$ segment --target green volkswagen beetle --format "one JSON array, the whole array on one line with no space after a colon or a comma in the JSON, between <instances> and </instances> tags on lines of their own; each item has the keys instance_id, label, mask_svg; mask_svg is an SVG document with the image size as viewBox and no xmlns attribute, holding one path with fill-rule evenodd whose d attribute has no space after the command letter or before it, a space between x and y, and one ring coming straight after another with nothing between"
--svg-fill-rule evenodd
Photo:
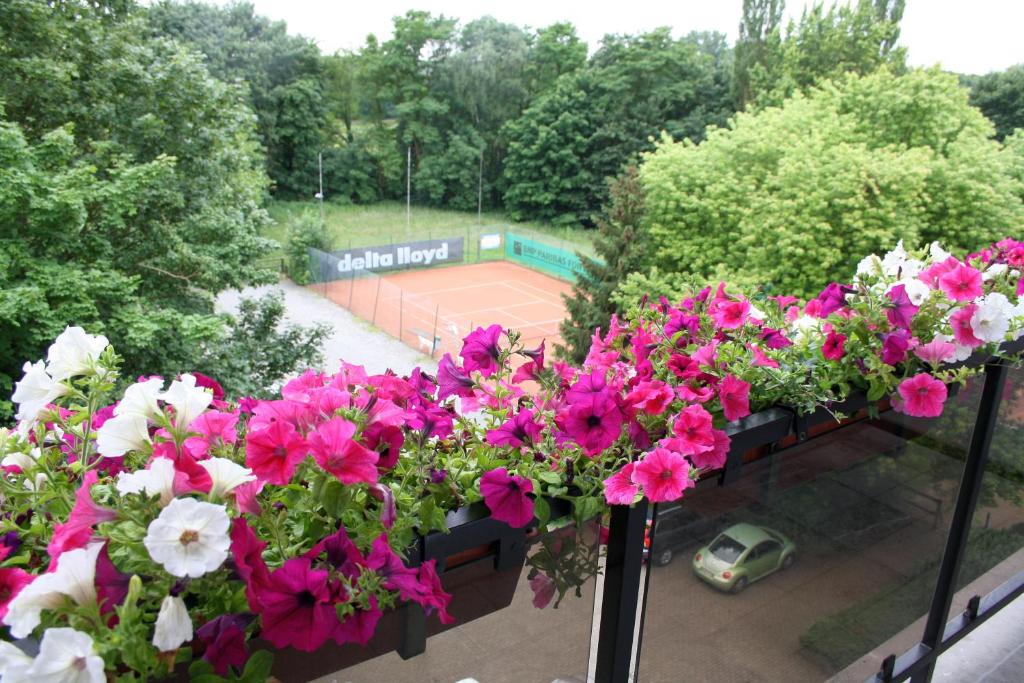
<instances>
[{"instance_id":1,"label":"green volkswagen beetle","mask_svg":"<svg viewBox=\"0 0 1024 683\"><path fill-rule=\"evenodd\" d=\"M696 576L718 589L738 594L751 583L781 569L789 568L796 559L796 546L788 537L772 529L745 523L740 523L730 527L722 532L706 546L700 548L695 554L692 565Z\"/></svg>"}]
</instances>

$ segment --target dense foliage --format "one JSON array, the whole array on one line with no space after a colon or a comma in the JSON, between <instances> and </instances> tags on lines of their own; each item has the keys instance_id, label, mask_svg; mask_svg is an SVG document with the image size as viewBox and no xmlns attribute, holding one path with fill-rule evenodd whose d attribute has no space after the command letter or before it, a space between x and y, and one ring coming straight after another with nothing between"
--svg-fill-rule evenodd
<instances>
[{"instance_id":1,"label":"dense foliage","mask_svg":"<svg viewBox=\"0 0 1024 683\"><path fill-rule=\"evenodd\" d=\"M664 140L645 161L641 175L646 193L646 216L654 243L652 264L663 272L708 277L733 277L746 284L760 283L777 290L809 295L854 266L857 254L876 250L899 239L915 245L940 240L958 248L977 248L1024 217L1019 157L991 139L992 125L967 102L967 94L954 76L931 70L897 76L884 70L864 78L851 75L786 101L781 107L737 115L728 128L713 131L702 144Z\"/></svg>"},{"instance_id":2,"label":"dense foliage","mask_svg":"<svg viewBox=\"0 0 1024 683\"><path fill-rule=\"evenodd\" d=\"M207 364L209 351L236 331L214 313L211 293L271 278L254 264L271 244L257 235L270 219L261 207L267 182L254 132L255 122L241 87L211 78L200 55L167 38L150 38L128 2L65 2L53 6L28 0L0 3L0 230L0 386L9 387L26 355L39 355L53 335L72 323L109 336L119 347L127 373L158 372L169 376ZM308 353L297 353L293 362L310 363ZM7 419L9 406L0 403L0 419Z\"/></svg>"},{"instance_id":3,"label":"dense foliage","mask_svg":"<svg viewBox=\"0 0 1024 683\"><path fill-rule=\"evenodd\" d=\"M702 474L722 467L731 446L725 427L768 405L783 404L802 412L831 408L857 388L912 417L939 417L945 408L949 384L961 384L979 369L954 363L976 352L987 355L1023 333L1024 243L1007 239L960 260L933 243L928 251L866 256L848 284L832 283L813 299L746 297L724 284L692 291L681 302L648 302L633 309L624 324L613 316L604 335L596 335L582 367L545 363L544 348L524 349L517 332L494 325L474 330L463 341L460 366L446 353L435 379L422 373L372 375L345 362L334 375L309 371L285 384L279 398L229 400L215 380L188 373L168 383L162 377L144 376L121 393L114 390L119 361L107 339L70 327L48 348L46 359L27 364L12 398L18 406L18 429L1 429L0 616L14 638L39 637L40 655L31 657L7 641L0 644L0 673L8 683L33 680L43 670L54 680L99 683L163 677L178 661L203 680L265 680L270 668L267 651L251 657L246 640L257 635L272 646L314 652L329 642L368 644L384 611L411 601L450 624L449 601L433 560L409 565L403 555L417 533L446 529L446 512L479 501L497 522L546 530L553 498L569 502L578 528L613 505L679 500ZM530 569L539 608L572 585L550 555ZM598 570L592 553L563 559ZM523 382L536 382L537 393L526 393ZM527 361L513 370L513 356Z\"/></svg>"},{"instance_id":4,"label":"dense foliage","mask_svg":"<svg viewBox=\"0 0 1024 683\"><path fill-rule=\"evenodd\" d=\"M1018 64L1003 71L977 76L961 76L961 81L971 89L970 101L972 105L977 107L994 123L997 139L1002 140L1019 128L1024 128L1024 64Z\"/></svg>"}]
</instances>

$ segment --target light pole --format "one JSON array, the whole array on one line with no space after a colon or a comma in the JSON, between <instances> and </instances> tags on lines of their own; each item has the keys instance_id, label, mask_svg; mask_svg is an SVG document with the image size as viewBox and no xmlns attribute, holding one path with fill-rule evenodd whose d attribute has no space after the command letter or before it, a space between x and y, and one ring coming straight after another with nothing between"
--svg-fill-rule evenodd
<instances>
[{"instance_id":1,"label":"light pole","mask_svg":"<svg viewBox=\"0 0 1024 683\"><path fill-rule=\"evenodd\" d=\"M320 209L321 225L324 226L325 224L324 207L323 203L324 199L323 184L322 157L322 152L318 152L319 185L319 191L315 194L315 198L319 200Z\"/></svg>"}]
</instances>

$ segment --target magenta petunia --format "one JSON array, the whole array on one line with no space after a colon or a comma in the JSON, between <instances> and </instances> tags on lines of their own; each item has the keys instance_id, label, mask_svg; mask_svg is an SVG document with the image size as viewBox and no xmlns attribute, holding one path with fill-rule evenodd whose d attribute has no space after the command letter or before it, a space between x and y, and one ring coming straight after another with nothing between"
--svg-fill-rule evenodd
<instances>
[{"instance_id":1,"label":"magenta petunia","mask_svg":"<svg viewBox=\"0 0 1024 683\"><path fill-rule=\"evenodd\" d=\"M884 363L894 366L906 359L908 351L910 347L910 334L905 330L901 329L891 333L883 335L883 340L882 359Z\"/></svg>"},{"instance_id":2,"label":"magenta petunia","mask_svg":"<svg viewBox=\"0 0 1024 683\"><path fill-rule=\"evenodd\" d=\"M959 309L950 316L950 323L956 343L962 346L969 347L975 347L983 344L982 340L975 336L973 327L971 323L972 318L978 309L977 305L972 303Z\"/></svg>"},{"instance_id":3,"label":"magenta petunia","mask_svg":"<svg viewBox=\"0 0 1024 683\"><path fill-rule=\"evenodd\" d=\"M906 414L916 417L937 417L941 415L948 392L945 384L926 373L920 373L911 378L903 380L898 387L898 393L902 400L902 409Z\"/></svg>"},{"instance_id":4,"label":"magenta petunia","mask_svg":"<svg viewBox=\"0 0 1024 683\"><path fill-rule=\"evenodd\" d=\"M918 312L919 307L913 304L906 291L905 285L900 284L891 288L887 293L890 303L886 305L886 315L891 325L898 328L909 329L914 315Z\"/></svg>"},{"instance_id":5,"label":"magenta petunia","mask_svg":"<svg viewBox=\"0 0 1024 683\"><path fill-rule=\"evenodd\" d=\"M950 256L943 261L934 264L919 273L918 278L924 282L932 289L938 289L940 286L940 278L960 265L960 263L954 256Z\"/></svg>"},{"instance_id":6,"label":"magenta petunia","mask_svg":"<svg viewBox=\"0 0 1024 683\"><path fill-rule=\"evenodd\" d=\"M407 425L412 429L418 431L426 437L434 436L443 439L451 435L453 430L453 420L452 413L443 407L435 406L416 406L407 416Z\"/></svg>"},{"instance_id":7,"label":"magenta petunia","mask_svg":"<svg viewBox=\"0 0 1024 683\"><path fill-rule=\"evenodd\" d=\"M309 447L292 423L284 421L273 421L268 426L248 434L246 440L246 464L260 480L273 485L288 485L298 466L307 455Z\"/></svg>"},{"instance_id":8,"label":"magenta petunia","mask_svg":"<svg viewBox=\"0 0 1024 683\"><path fill-rule=\"evenodd\" d=\"M718 386L718 395L726 420L733 421L740 419L750 414L749 401L750 384L732 375L726 375Z\"/></svg>"},{"instance_id":9,"label":"magenta petunia","mask_svg":"<svg viewBox=\"0 0 1024 683\"><path fill-rule=\"evenodd\" d=\"M54 533L47 547L47 553L53 560L67 550L85 547L92 535L92 529L96 524L117 519L117 514L115 510L102 507L94 502L91 495L91 488L98 480L98 473L93 470L86 473L76 493L75 503L66 522L56 524Z\"/></svg>"},{"instance_id":10,"label":"magenta petunia","mask_svg":"<svg viewBox=\"0 0 1024 683\"><path fill-rule=\"evenodd\" d=\"M379 457L377 452L366 448L352 439L357 425L342 418L334 418L319 426L308 437L308 443L314 458L321 468L333 475L344 484L349 485L361 483L376 483L378 475L377 464Z\"/></svg>"},{"instance_id":11,"label":"magenta petunia","mask_svg":"<svg viewBox=\"0 0 1024 683\"><path fill-rule=\"evenodd\" d=\"M846 339L845 335L830 331L826 337L822 345L822 354L825 359L835 361L841 360L845 354L845 350L844 346Z\"/></svg>"},{"instance_id":12,"label":"magenta petunia","mask_svg":"<svg viewBox=\"0 0 1024 683\"><path fill-rule=\"evenodd\" d=\"M335 533L322 539L310 550L305 553L304 557L317 562L322 555L333 569L340 572L350 579L357 579L360 573L359 566L365 564L366 560L355 544L350 538L344 528L339 528Z\"/></svg>"},{"instance_id":13,"label":"magenta petunia","mask_svg":"<svg viewBox=\"0 0 1024 683\"><path fill-rule=\"evenodd\" d=\"M518 353L527 357L535 364L537 371L544 370L545 348L546 340L542 340L538 347L531 349L524 349Z\"/></svg>"},{"instance_id":14,"label":"magenta petunia","mask_svg":"<svg viewBox=\"0 0 1024 683\"><path fill-rule=\"evenodd\" d=\"M937 338L927 344L921 345L914 349L914 354L919 358L935 367L946 361L953 356L956 350L955 344Z\"/></svg>"},{"instance_id":15,"label":"magenta petunia","mask_svg":"<svg viewBox=\"0 0 1024 683\"><path fill-rule=\"evenodd\" d=\"M713 447L709 450L689 455L688 458L695 467L703 469L718 469L724 466L729 450L731 442L726 432L722 430L714 429L712 433L714 443Z\"/></svg>"},{"instance_id":16,"label":"magenta petunia","mask_svg":"<svg viewBox=\"0 0 1024 683\"><path fill-rule=\"evenodd\" d=\"M681 410L674 420L672 426L672 436L659 442L665 447L685 455L691 455L711 450L714 446L714 438L711 414L700 405L692 405Z\"/></svg>"},{"instance_id":17,"label":"magenta petunia","mask_svg":"<svg viewBox=\"0 0 1024 683\"><path fill-rule=\"evenodd\" d=\"M736 300L725 298L724 290L720 284L719 291L720 298L716 297L709 307L709 312L718 329L736 329L745 324L749 316L750 304L746 299Z\"/></svg>"},{"instance_id":18,"label":"magenta petunia","mask_svg":"<svg viewBox=\"0 0 1024 683\"><path fill-rule=\"evenodd\" d=\"M659 415L665 412L675 397L672 388L664 382L657 380L639 382L625 397L626 404L633 409L652 415Z\"/></svg>"},{"instance_id":19,"label":"magenta petunia","mask_svg":"<svg viewBox=\"0 0 1024 683\"><path fill-rule=\"evenodd\" d=\"M846 303L845 298L848 290L841 285L833 282L828 285L819 295L816 300L819 302L820 306L816 317L825 318L834 312L844 307Z\"/></svg>"},{"instance_id":20,"label":"magenta petunia","mask_svg":"<svg viewBox=\"0 0 1024 683\"><path fill-rule=\"evenodd\" d=\"M534 518L534 501L528 496L534 489L530 480L518 475L510 475L505 466L487 472L480 478L480 491L493 519L505 522L514 528L524 527Z\"/></svg>"},{"instance_id":21,"label":"magenta petunia","mask_svg":"<svg viewBox=\"0 0 1024 683\"><path fill-rule=\"evenodd\" d=\"M199 437L191 437L185 441L197 455L204 456L208 453L209 449L227 444L234 444L237 440L236 426L239 418L238 414L213 410L199 415L189 426L190 431L198 433Z\"/></svg>"},{"instance_id":22,"label":"magenta petunia","mask_svg":"<svg viewBox=\"0 0 1024 683\"><path fill-rule=\"evenodd\" d=\"M982 295L982 273L975 268L962 264L958 265L938 278L938 283L943 292L953 301L971 301Z\"/></svg>"},{"instance_id":23,"label":"magenta petunia","mask_svg":"<svg viewBox=\"0 0 1024 683\"><path fill-rule=\"evenodd\" d=\"M786 337L782 330L766 327L760 332L760 337L769 349L776 350L790 346L794 343Z\"/></svg>"},{"instance_id":24,"label":"magenta petunia","mask_svg":"<svg viewBox=\"0 0 1024 683\"><path fill-rule=\"evenodd\" d=\"M337 644L356 643L362 646L366 645L375 633L378 622L383 614L379 607L375 596L370 595L368 609L356 608L354 612L343 619L334 630L332 637Z\"/></svg>"},{"instance_id":25,"label":"magenta petunia","mask_svg":"<svg viewBox=\"0 0 1024 683\"><path fill-rule=\"evenodd\" d=\"M399 592L401 598L405 600L414 600L419 596L421 588L416 570L406 566L401 559L391 548L386 534L382 534L374 540L370 552L365 561L365 566L375 571L382 579L381 585L386 589Z\"/></svg>"},{"instance_id":26,"label":"magenta petunia","mask_svg":"<svg viewBox=\"0 0 1024 683\"><path fill-rule=\"evenodd\" d=\"M556 418L556 422L562 430L583 449L588 456L594 456L611 446L620 436L624 419L621 411L610 393L600 393L570 404L565 411Z\"/></svg>"},{"instance_id":27,"label":"magenta petunia","mask_svg":"<svg viewBox=\"0 0 1024 683\"><path fill-rule=\"evenodd\" d=\"M456 365L450 354L445 353L438 365L438 401L444 400L450 396L457 396L467 398L473 396L474 382L470 376Z\"/></svg>"},{"instance_id":28,"label":"magenta petunia","mask_svg":"<svg viewBox=\"0 0 1024 683\"><path fill-rule=\"evenodd\" d=\"M374 423L367 426L363 431L361 435L362 440L366 447L378 452L379 456L376 467L381 471L387 471L394 467L398 460L405 439L403 431L399 427L378 423Z\"/></svg>"},{"instance_id":29,"label":"magenta petunia","mask_svg":"<svg viewBox=\"0 0 1024 683\"><path fill-rule=\"evenodd\" d=\"M206 647L202 658L210 663L219 676L225 676L228 672L228 667L233 666L241 673L249 657L245 630L251 619L239 614L225 614L211 620L196 630L195 635Z\"/></svg>"},{"instance_id":30,"label":"magenta petunia","mask_svg":"<svg viewBox=\"0 0 1024 683\"><path fill-rule=\"evenodd\" d=\"M666 502L678 500L683 494L684 490L695 485L689 474L690 467L685 458L680 454L665 448L655 448L644 455L633 470L633 480L643 487L644 495L652 502Z\"/></svg>"},{"instance_id":31,"label":"magenta petunia","mask_svg":"<svg viewBox=\"0 0 1024 683\"><path fill-rule=\"evenodd\" d=\"M630 462L610 477L606 478L603 483L606 502L610 505L631 505L639 491L637 484L632 479L635 463Z\"/></svg>"},{"instance_id":32,"label":"magenta petunia","mask_svg":"<svg viewBox=\"0 0 1024 683\"><path fill-rule=\"evenodd\" d=\"M543 428L542 424L535 419L535 411L528 409L522 409L498 428L487 432L485 441L492 446L521 446L533 444L539 436Z\"/></svg>"},{"instance_id":33,"label":"magenta petunia","mask_svg":"<svg viewBox=\"0 0 1024 683\"><path fill-rule=\"evenodd\" d=\"M95 582L97 598L101 613L105 615L114 612L116 608L122 604L128 594L131 575L121 572L113 563L109 556L107 543L97 557L95 573Z\"/></svg>"},{"instance_id":34,"label":"magenta petunia","mask_svg":"<svg viewBox=\"0 0 1024 683\"><path fill-rule=\"evenodd\" d=\"M233 521L230 533L231 543L230 550L235 566L235 570L246 586L246 595L251 609L256 610L258 605L257 591L269 582L269 572L262 555L267 543L259 539L254 531L243 518L237 518Z\"/></svg>"},{"instance_id":35,"label":"magenta petunia","mask_svg":"<svg viewBox=\"0 0 1024 683\"><path fill-rule=\"evenodd\" d=\"M436 569L436 560L431 559L421 564L418 571L418 578L420 585L420 594L416 600L424 609L428 617L436 611L441 624L453 624L456 620L446 611L453 596L444 590Z\"/></svg>"},{"instance_id":36,"label":"magenta petunia","mask_svg":"<svg viewBox=\"0 0 1024 683\"><path fill-rule=\"evenodd\" d=\"M750 364L755 367L767 367L776 368L780 367L779 362L769 357L755 344L748 344L747 347L751 352L753 356L753 359Z\"/></svg>"},{"instance_id":37,"label":"magenta petunia","mask_svg":"<svg viewBox=\"0 0 1024 683\"><path fill-rule=\"evenodd\" d=\"M329 574L326 570L313 569L310 559L299 557L289 559L279 568L270 573L266 585L256 587L257 611L261 619L260 636L278 648L292 647L305 652L312 652L320 648L332 635L338 623L333 596L328 584Z\"/></svg>"},{"instance_id":38,"label":"magenta petunia","mask_svg":"<svg viewBox=\"0 0 1024 683\"><path fill-rule=\"evenodd\" d=\"M481 327L473 331L464 339L464 343L459 355L463 360L464 367L467 372L478 371L485 377L489 377L497 372L500 355L499 340L503 331L501 325L495 324L485 329Z\"/></svg>"},{"instance_id":39,"label":"magenta petunia","mask_svg":"<svg viewBox=\"0 0 1024 683\"><path fill-rule=\"evenodd\" d=\"M19 568L13 567L8 568L0 568L0 622L6 616L10 602L28 585L37 577Z\"/></svg>"}]
</instances>

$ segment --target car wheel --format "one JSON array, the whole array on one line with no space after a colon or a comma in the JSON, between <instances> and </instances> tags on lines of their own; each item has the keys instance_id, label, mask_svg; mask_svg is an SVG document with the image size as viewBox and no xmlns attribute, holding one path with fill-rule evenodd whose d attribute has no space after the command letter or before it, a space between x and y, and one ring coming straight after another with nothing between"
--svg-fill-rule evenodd
<instances>
[{"instance_id":1,"label":"car wheel","mask_svg":"<svg viewBox=\"0 0 1024 683\"><path fill-rule=\"evenodd\" d=\"M654 564L658 566L666 566L671 562L674 556L673 552L669 549L659 551L655 556Z\"/></svg>"},{"instance_id":2,"label":"car wheel","mask_svg":"<svg viewBox=\"0 0 1024 683\"><path fill-rule=\"evenodd\" d=\"M791 553L791 554L785 557L781 565L782 569L788 569L792 566L795 561L795 553Z\"/></svg>"},{"instance_id":3,"label":"car wheel","mask_svg":"<svg viewBox=\"0 0 1024 683\"><path fill-rule=\"evenodd\" d=\"M746 577L740 577L734 584L731 590L732 593L735 594L741 593L748 585L748 581Z\"/></svg>"}]
</instances>

